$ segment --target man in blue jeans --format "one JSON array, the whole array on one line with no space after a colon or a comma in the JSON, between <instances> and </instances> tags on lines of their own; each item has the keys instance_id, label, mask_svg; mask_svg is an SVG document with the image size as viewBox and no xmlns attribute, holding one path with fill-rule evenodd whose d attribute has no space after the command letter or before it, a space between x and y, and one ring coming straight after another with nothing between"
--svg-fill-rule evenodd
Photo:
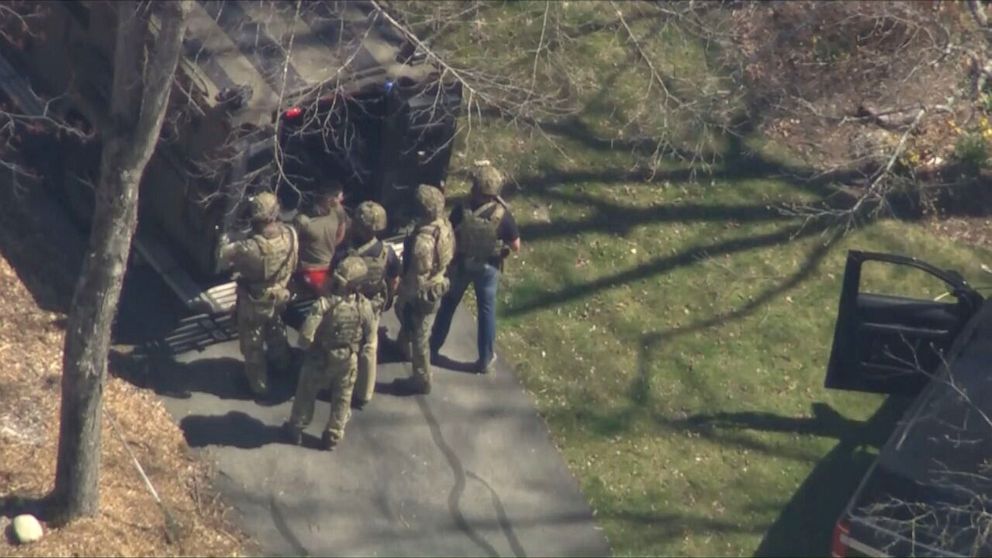
<instances>
[{"instance_id":1,"label":"man in blue jeans","mask_svg":"<svg viewBox=\"0 0 992 558\"><path fill-rule=\"evenodd\" d=\"M508 207L499 195L503 185L503 176L486 161L476 164L471 173L472 186L469 200L453 210L449 219L455 230L456 243L455 256L450 269L451 287L442 300L430 338L431 356L436 357L449 332L453 315L469 284L474 285L478 309L477 341L479 355L476 368L477 372L485 374L491 371L496 359L494 348L496 324L496 298L503 261L510 252L520 252L520 240L518 227Z\"/></svg>"}]
</instances>

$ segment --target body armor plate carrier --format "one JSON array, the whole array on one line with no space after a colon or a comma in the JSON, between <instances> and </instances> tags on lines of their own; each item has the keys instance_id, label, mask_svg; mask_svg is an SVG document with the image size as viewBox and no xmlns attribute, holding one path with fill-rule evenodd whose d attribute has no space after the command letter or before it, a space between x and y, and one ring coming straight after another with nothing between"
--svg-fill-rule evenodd
<instances>
[{"instance_id":1,"label":"body armor plate carrier","mask_svg":"<svg viewBox=\"0 0 992 558\"><path fill-rule=\"evenodd\" d=\"M388 253L381 241L375 238L367 243L352 250L351 254L362 258L368 269L365 279L358 291L371 300L376 297L387 297L388 285L386 279L386 269L388 261Z\"/></svg>"},{"instance_id":2,"label":"body armor plate carrier","mask_svg":"<svg viewBox=\"0 0 992 558\"><path fill-rule=\"evenodd\" d=\"M456 245L463 265L468 269L480 269L493 258L499 256L501 245L498 235L498 227L505 214L505 208L497 201L491 201L474 210L464 207L462 220L457 229Z\"/></svg>"}]
</instances>

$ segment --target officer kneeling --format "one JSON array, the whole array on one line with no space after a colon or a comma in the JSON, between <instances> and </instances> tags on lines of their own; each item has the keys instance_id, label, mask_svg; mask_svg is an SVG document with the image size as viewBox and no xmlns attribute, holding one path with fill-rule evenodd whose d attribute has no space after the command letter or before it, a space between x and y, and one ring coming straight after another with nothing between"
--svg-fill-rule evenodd
<instances>
[{"instance_id":1,"label":"officer kneeling","mask_svg":"<svg viewBox=\"0 0 992 558\"><path fill-rule=\"evenodd\" d=\"M302 438L302 431L311 422L318 392L329 387L331 391L330 416L322 437L323 447L331 450L343 438L345 426L349 418L352 395L356 380L359 344L377 332L372 330L372 309L369 302L357 291L365 282L367 267L360 257L348 257L337 266L332 276L330 294L317 299L300 330L300 343L305 350L304 359L289 421L283 426L291 443L299 444Z\"/></svg>"}]
</instances>

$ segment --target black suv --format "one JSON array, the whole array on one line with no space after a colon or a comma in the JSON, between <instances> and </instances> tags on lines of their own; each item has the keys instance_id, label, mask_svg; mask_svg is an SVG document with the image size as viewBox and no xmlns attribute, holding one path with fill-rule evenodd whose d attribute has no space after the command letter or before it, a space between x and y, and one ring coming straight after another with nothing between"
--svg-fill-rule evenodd
<instances>
[{"instance_id":1,"label":"black suv","mask_svg":"<svg viewBox=\"0 0 992 558\"><path fill-rule=\"evenodd\" d=\"M916 396L835 524L831 556L992 556L992 412L992 306L956 272L943 270L910 257L853 251L848 254L826 384L830 388ZM936 298L913 298L872 293L862 272L865 265L905 271L915 268L943 283L947 291Z\"/></svg>"}]
</instances>

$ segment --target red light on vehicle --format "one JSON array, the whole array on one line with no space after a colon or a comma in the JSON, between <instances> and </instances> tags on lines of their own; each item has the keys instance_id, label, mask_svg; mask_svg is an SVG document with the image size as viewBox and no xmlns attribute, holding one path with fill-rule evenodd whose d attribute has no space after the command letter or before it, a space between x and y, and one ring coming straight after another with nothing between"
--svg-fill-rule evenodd
<instances>
[{"instance_id":1,"label":"red light on vehicle","mask_svg":"<svg viewBox=\"0 0 992 558\"><path fill-rule=\"evenodd\" d=\"M284 112L284 118L289 119L296 119L302 115L303 111L300 107L291 107Z\"/></svg>"},{"instance_id":2,"label":"red light on vehicle","mask_svg":"<svg viewBox=\"0 0 992 558\"><path fill-rule=\"evenodd\" d=\"M843 519L839 519L834 528L831 546L831 556L835 558L846 558L848 547L844 539L846 538L850 531L849 524Z\"/></svg>"}]
</instances>

